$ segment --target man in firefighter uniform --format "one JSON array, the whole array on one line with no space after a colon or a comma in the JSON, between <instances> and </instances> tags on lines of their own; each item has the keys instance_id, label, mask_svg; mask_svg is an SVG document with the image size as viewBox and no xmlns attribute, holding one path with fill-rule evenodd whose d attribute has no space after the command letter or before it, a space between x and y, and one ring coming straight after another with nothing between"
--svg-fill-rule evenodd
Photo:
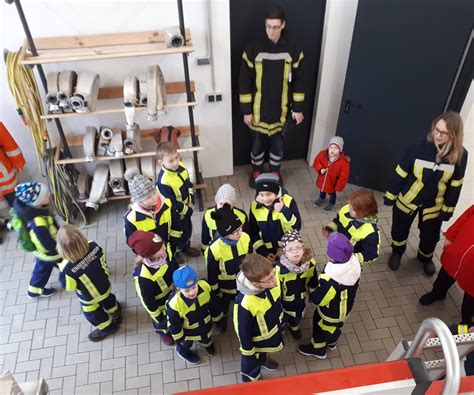
<instances>
[{"instance_id":1,"label":"man in firefighter uniform","mask_svg":"<svg viewBox=\"0 0 474 395\"><path fill-rule=\"evenodd\" d=\"M15 197L14 190L17 184L17 173L21 171L25 164L25 160L19 147L2 122L0 122L0 244L2 241L2 237L1 233L7 222L7 207L12 207Z\"/></svg>"},{"instance_id":2,"label":"man in firefighter uniform","mask_svg":"<svg viewBox=\"0 0 474 395\"><path fill-rule=\"evenodd\" d=\"M205 258L207 269L207 275L208 281L224 316L216 325L224 332L227 328L227 318L230 302L235 299L237 293L236 280L240 265L242 260L251 250L251 241L249 235L242 231L243 227L242 221L235 213L229 204L226 204L211 214L216 223L219 236L213 240L205 252Z\"/></svg>"},{"instance_id":3,"label":"man in firefighter uniform","mask_svg":"<svg viewBox=\"0 0 474 395\"><path fill-rule=\"evenodd\" d=\"M420 232L420 240L417 257L423 265L424 272L431 277L435 272L435 267L432 259L435 248L439 240L442 221L448 221L452 216L459 198L466 168L468 153L463 147L463 124L460 115L451 111L437 117L432 123L432 128L426 139L417 144L408 151L401 162L397 165L394 176L385 195L384 200L385 205L393 206L392 235L392 253L388 262L390 269L397 270L400 265L401 257L406 249L410 227L418 213L418 225Z\"/></svg>"},{"instance_id":4,"label":"man in firefighter uniform","mask_svg":"<svg viewBox=\"0 0 474 395\"><path fill-rule=\"evenodd\" d=\"M270 144L269 155L270 171L280 177L280 165L284 152L282 131L287 123L290 112L297 125L304 121L303 112L305 95L301 69L304 56L302 52L289 43L286 36L283 32L286 24L284 10L279 7L270 7L265 14L265 26L267 38L262 41L254 43L247 47L243 53L239 81L239 98L245 124L250 128L252 140L251 161L253 170L250 182L252 188L254 181L263 170L266 145Z\"/></svg>"}]
</instances>

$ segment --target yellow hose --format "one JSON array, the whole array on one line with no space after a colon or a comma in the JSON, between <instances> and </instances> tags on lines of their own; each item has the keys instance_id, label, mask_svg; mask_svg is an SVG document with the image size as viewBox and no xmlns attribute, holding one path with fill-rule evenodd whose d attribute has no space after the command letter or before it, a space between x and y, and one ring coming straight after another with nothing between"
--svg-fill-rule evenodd
<instances>
[{"instance_id":1,"label":"yellow hose","mask_svg":"<svg viewBox=\"0 0 474 395\"><path fill-rule=\"evenodd\" d=\"M5 58L8 84L17 106L17 111L29 129L32 136L37 155L38 167L41 171L45 170L55 209L64 222L71 223L77 214L80 228L86 224L86 217L75 197L74 176L63 167L54 163L54 149L51 149L51 144L44 119L41 119L43 108L39 91L34 74L32 69L18 62L21 51L17 52L7 52Z\"/></svg>"}]
</instances>

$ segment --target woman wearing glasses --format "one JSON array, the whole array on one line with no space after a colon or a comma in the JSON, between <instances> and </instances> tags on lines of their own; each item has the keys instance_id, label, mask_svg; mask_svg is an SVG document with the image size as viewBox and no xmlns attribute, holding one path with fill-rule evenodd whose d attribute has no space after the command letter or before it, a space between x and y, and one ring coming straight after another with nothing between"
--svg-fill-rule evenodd
<instances>
[{"instance_id":1,"label":"woman wearing glasses","mask_svg":"<svg viewBox=\"0 0 474 395\"><path fill-rule=\"evenodd\" d=\"M467 151L463 146L463 123L459 113L449 112L441 115L433 120L431 130L425 140L409 149L401 162L397 165L394 176L385 195L384 200L385 205L393 206L393 217L391 233L392 239L392 253L388 262L390 269L397 270L400 265L401 257L405 251L411 225L417 214L419 218L418 225L420 232L420 240L417 257L423 265L424 272L431 277L435 272L435 268L432 258L436 245L439 240L442 221L448 221L452 216L462 188L468 155Z\"/></svg>"}]
</instances>

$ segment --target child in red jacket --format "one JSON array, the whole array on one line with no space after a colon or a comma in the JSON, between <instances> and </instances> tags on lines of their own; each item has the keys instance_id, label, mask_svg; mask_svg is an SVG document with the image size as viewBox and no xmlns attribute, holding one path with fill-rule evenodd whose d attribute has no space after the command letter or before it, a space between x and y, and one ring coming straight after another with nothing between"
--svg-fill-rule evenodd
<instances>
[{"instance_id":1,"label":"child in red jacket","mask_svg":"<svg viewBox=\"0 0 474 395\"><path fill-rule=\"evenodd\" d=\"M342 192L348 180L350 169L349 158L342 152L344 142L342 137L336 136L330 139L327 149L321 151L314 160L313 167L318 175L316 185L320 191L320 195L313 205L318 208L324 201L326 197L326 193L330 193L329 203L322 209L326 212L332 211L336 202L336 192Z\"/></svg>"},{"instance_id":2,"label":"child in red jacket","mask_svg":"<svg viewBox=\"0 0 474 395\"><path fill-rule=\"evenodd\" d=\"M432 291L423 295L420 299L421 305L430 305L434 302L445 298L450 287L457 282L464 292L461 310L462 320L462 324L471 325L473 324L472 318L474 314L474 208L473 204L450 226L444 234L446 239L443 251L440 259L442 266L439 272L438 276L433 285Z\"/></svg>"}]
</instances>

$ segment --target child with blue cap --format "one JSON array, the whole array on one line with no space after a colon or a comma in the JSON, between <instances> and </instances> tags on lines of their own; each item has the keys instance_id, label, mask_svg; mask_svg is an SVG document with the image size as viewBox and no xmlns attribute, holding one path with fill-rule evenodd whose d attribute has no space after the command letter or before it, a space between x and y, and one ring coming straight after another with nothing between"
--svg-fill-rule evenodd
<instances>
[{"instance_id":1,"label":"child with blue cap","mask_svg":"<svg viewBox=\"0 0 474 395\"><path fill-rule=\"evenodd\" d=\"M173 273L173 281L177 289L176 293L170 298L167 304L168 328L176 343L176 350L178 355L191 364L197 364L201 361L199 355L191 350L192 342L196 340L199 345L205 348L208 355L211 356L215 355L216 351L211 339L212 325L213 321L217 322L221 317L220 310L211 298L211 287L206 281L198 279L196 272L189 266L185 265L177 270Z\"/></svg>"}]
</instances>

